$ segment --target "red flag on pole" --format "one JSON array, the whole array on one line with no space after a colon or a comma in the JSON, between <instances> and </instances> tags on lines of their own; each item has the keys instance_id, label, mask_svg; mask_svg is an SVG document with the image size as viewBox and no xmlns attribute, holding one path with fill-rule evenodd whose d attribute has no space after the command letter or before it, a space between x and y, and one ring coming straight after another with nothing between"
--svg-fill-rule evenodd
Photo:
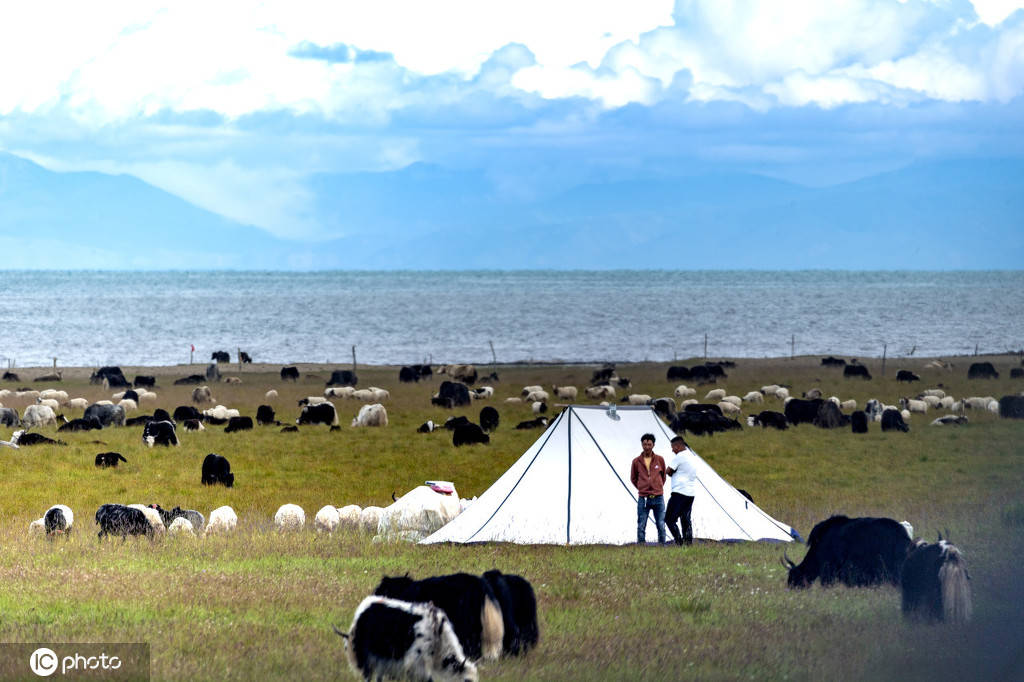
<instances>
[{"instance_id":1,"label":"red flag on pole","mask_svg":"<svg viewBox=\"0 0 1024 682\"><path fill-rule=\"evenodd\" d=\"M195 347L194 344L191 344L191 351L193 352L195 351Z\"/></svg>"}]
</instances>

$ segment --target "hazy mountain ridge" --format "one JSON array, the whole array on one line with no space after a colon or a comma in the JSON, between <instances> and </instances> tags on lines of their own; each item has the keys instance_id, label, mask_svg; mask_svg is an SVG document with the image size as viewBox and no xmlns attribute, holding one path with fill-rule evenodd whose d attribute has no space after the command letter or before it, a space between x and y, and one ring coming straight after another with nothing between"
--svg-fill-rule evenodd
<instances>
[{"instance_id":1,"label":"hazy mountain ridge","mask_svg":"<svg viewBox=\"0 0 1024 682\"><path fill-rule=\"evenodd\" d=\"M918 165L835 186L810 188L761 176L720 171L655 179L639 178L583 184L539 198L515 201L503 196L483 173L448 170L420 163L391 173L317 174L306 185L315 197L312 212L322 225L350 236L314 244L280 239L259 228L241 225L129 176L86 172L57 174L16 156L0 153L0 243L7 267L91 269L287 269L650 268L1017 269L1024 266L1024 163L1013 161L947 161Z\"/></svg>"}]
</instances>

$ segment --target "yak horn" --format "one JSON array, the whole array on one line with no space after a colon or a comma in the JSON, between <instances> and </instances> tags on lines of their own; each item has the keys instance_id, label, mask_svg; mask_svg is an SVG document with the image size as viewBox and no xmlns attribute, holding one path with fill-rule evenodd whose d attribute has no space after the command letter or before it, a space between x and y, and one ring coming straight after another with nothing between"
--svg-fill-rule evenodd
<instances>
[{"instance_id":1,"label":"yak horn","mask_svg":"<svg viewBox=\"0 0 1024 682\"><path fill-rule=\"evenodd\" d=\"M393 491L392 496L393 501L397 501L398 498L396 496L396 491Z\"/></svg>"},{"instance_id":2,"label":"yak horn","mask_svg":"<svg viewBox=\"0 0 1024 682\"><path fill-rule=\"evenodd\" d=\"M784 564L787 568L791 569L796 567L796 565L793 561L788 559L788 555L784 550Z\"/></svg>"},{"instance_id":3,"label":"yak horn","mask_svg":"<svg viewBox=\"0 0 1024 682\"><path fill-rule=\"evenodd\" d=\"M332 625L332 628L336 634L340 636L345 639L349 639L349 633L339 630L336 626Z\"/></svg>"}]
</instances>

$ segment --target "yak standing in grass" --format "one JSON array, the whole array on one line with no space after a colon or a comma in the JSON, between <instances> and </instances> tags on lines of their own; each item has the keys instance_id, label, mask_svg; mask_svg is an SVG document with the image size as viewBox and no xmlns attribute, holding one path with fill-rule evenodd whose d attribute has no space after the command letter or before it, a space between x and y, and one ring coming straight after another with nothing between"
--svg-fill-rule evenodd
<instances>
[{"instance_id":1,"label":"yak standing in grass","mask_svg":"<svg viewBox=\"0 0 1024 682\"><path fill-rule=\"evenodd\" d=\"M504 654L513 656L524 655L539 642L539 631L535 593L529 581L518 575L502 573L496 569L485 572L482 576L494 593L501 607L504 625L503 650Z\"/></svg>"},{"instance_id":2,"label":"yak standing in grass","mask_svg":"<svg viewBox=\"0 0 1024 682\"><path fill-rule=\"evenodd\" d=\"M501 654L504 635L504 630L501 606L487 582L479 576L463 573L459 573L414 580L407 575L402 577L383 577L373 594L413 602L431 602L445 612L468 658L475 660L480 658L497 659Z\"/></svg>"},{"instance_id":3,"label":"yak standing in grass","mask_svg":"<svg viewBox=\"0 0 1024 682\"><path fill-rule=\"evenodd\" d=\"M789 569L787 585L791 588L806 588L819 579L824 587L840 582L850 587L871 586L887 583L899 586L900 574L911 540L905 527L893 519L868 517L854 518L838 515L816 524L808 538L808 552L799 566L786 557L783 564Z\"/></svg>"},{"instance_id":4,"label":"yak standing in grass","mask_svg":"<svg viewBox=\"0 0 1024 682\"><path fill-rule=\"evenodd\" d=\"M971 619L972 605L969 575L961 553L956 547L943 540L940 535L938 543L929 543L919 540L911 546L901 571L902 609L905 617L926 622L939 622L965 623Z\"/></svg>"}]
</instances>

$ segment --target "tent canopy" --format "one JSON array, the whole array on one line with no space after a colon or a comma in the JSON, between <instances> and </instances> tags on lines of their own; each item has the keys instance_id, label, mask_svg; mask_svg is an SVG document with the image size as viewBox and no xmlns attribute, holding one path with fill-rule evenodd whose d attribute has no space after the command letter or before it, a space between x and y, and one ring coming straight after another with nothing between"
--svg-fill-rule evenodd
<instances>
[{"instance_id":1,"label":"tent canopy","mask_svg":"<svg viewBox=\"0 0 1024 682\"><path fill-rule=\"evenodd\" d=\"M655 452L670 461L672 433L649 407L568 406L534 444L506 472L463 513L422 541L426 544L444 542L508 542L522 544L628 544L636 541L636 490L629 481L631 461L640 453L640 435L653 432L657 439ZM741 540L791 541L797 536L790 526L780 523L744 497L694 452L698 483L691 516L694 538L724 541ZM653 520L648 521L647 540L656 540L656 530Z\"/></svg>"}]
</instances>

